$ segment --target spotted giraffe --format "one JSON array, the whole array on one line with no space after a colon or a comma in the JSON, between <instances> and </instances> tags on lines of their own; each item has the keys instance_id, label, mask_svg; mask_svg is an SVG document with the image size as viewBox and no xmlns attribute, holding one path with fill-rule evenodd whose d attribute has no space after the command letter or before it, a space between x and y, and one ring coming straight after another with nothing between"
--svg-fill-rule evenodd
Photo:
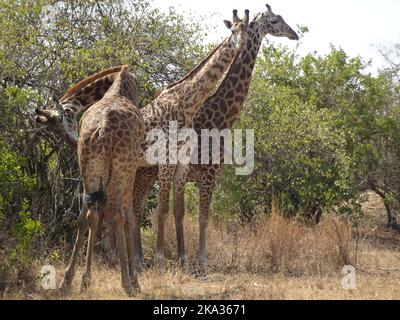
<instances>
[{"instance_id":1,"label":"spotted giraffe","mask_svg":"<svg viewBox=\"0 0 400 320\"><path fill-rule=\"evenodd\" d=\"M112 67L97 73L81 81L72 87L60 98L53 98L53 107L46 109L37 108L35 111L37 115L35 118L37 123L42 125L49 131L53 132L73 147L77 147L78 139L78 124L79 116L96 103L101 100L112 85L124 66ZM134 75L128 72L122 84L121 90L123 90L124 96L130 97L131 101L136 103L136 79ZM86 219L87 209L85 206L86 211L82 211L79 218L80 229L84 235L88 229ZM115 249L116 243L115 234L110 233L111 247Z\"/></svg>"},{"instance_id":2,"label":"spotted giraffe","mask_svg":"<svg viewBox=\"0 0 400 320\"><path fill-rule=\"evenodd\" d=\"M208 98L195 117L193 126L198 135L199 147L201 145L201 129L215 129L222 130L232 128L239 115L248 93L257 56L264 37L268 34L278 37L286 37L292 40L299 40L298 35L284 20L281 16L273 13L271 8L267 3L267 11L260 14L250 23L247 42L242 48L240 53L230 67L222 83L213 95ZM221 151L221 165L192 165L188 167L178 166L174 178L173 190L174 194L174 212L178 250L178 257L182 265L186 263L183 222L185 212L184 197L185 182L195 182L199 185L200 205L199 224L200 228L199 243L199 264L201 273L206 271L206 231L210 210L213 191L215 187L217 177L223 166L224 151L222 146ZM135 189L136 193L134 199L137 208L144 208L150 189L157 177L157 169L152 167L152 171L147 171L142 184ZM140 227L136 224L135 231L135 259L138 264L143 263L143 255L141 245ZM201 146L198 153L201 155Z\"/></svg>"},{"instance_id":3,"label":"spotted giraffe","mask_svg":"<svg viewBox=\"0 0 400 320\"><path fill-rule=\"evenodd\" d=\"M242 21L238 16L237 10L233 10L233 23L225 20L225 25L232 31L232 35L225 40L211 52L209 56L183 78L165 89L157 99L141 110L145 123L145 131L148 132L155 128L162 129L167 135L171 121L176 121L178 130L184 128L191 128L196 114L204 102L215 89L217 84L239 52L241 47L246 44L249 20L249 10L245 11L245 17ZM158 166L159 189L157 213L158 215L156 252L157 262L160 270L164 270L165 266L164 231L169 209L169 197L171 186L177 165L168 163ZM142 168L138 170L135 188L140 189L139 194L144 190L142 183L147 184L148 171L156 172L155 168ZM144 207L141 202L134 201L134 208L137 219L135 233L138 233L140 217L143 213ZM147 149L148 145L144 145L143 150ZM136 261L138 256L135 250Z\"/></svg>"},{"instance_id":4,"label":"spotted giraffe","mask_svg":"<svg viewBox=\"0 0 400 320\"><path fill-rule=\"evenodd\" d=\"M192 127L193 118L200 107L215 88L215 86L228 68L242 47L246 43L249 20L249 12L247 9L243 20L239 19L237 14L237 10L233 10L233 23L229 21L225 21L226 26L232 31L232 35L215 48L200 64L179 81L168 87L159 95L157 99L141 110L145 123L145 131L146 133L155 128L161 129L168 133L170 121L176 121L178 124L178 128L188 127ZM168 201L172 181L175 171L176 165L173 164L161 165L157 168L149 167L146 163L142 163L145 168L140 168L136 174L135 189L146 190L142 187L142 183L146 184L155 171L159 176L160 186L158 213L158 224L156 253L158 263L161 269L164 269L164 226L168 211ZM142 215L144 208L140 203L134 201L135 217L138 217ZM37 110L39 117L43 115L43 111ZM135 230L137 230L139 218L137 218ZM143 149L147 148L149 144L144 144ZM40 118L40 122L47 119Z\"/></svg>"},{"instance_id":5,"label":"spotted giraffe","mask_svg":"<svg viewBox=\"0 0 400 320\"><path fill-rule=\"evenodd\" d=\"M121 268L121 278L122 286L126 293L131 296L140 291L139 283L133 257L133 228L134 222L132 204L133 191L136 169L140 162L143 153L141 146L144 136L144 122L141 114L136 106L138 99L136 83L127 96L123 87L123 83L132 83L127 68L124 66L111 87L100 101L87 110L80 121L80 132L77 145L78 159L84 190L84 210L89 230L89 236L86 263L86 270L82 279L83 290L89 288L91 283L91 270L96 233L103 219L109 222L117 238L118 251ZM80 224L77 238L69 266L66 271L61 291L69 291L73 280L76 257L83 243L83 239L86 226Z\"/></svg>"}]
</instances>

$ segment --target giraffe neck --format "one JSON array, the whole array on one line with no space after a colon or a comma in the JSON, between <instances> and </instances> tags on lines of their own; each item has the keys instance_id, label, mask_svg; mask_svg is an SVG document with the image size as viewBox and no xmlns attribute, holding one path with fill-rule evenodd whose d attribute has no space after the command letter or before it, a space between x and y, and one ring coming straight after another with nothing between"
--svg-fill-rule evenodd
<instances>
[{"instance_id":1,"label":"giraffe neck","mask_svg":"<svg viewBox=\"0 0 400 320\"><path fill-rule=\"evenodd\" d=\"M118 73L114 73L101 78L100 78L84 87L79 90L72 95L61 101L62 107L70 113L75 119L80 113L85 111L94 104L101 100L112 85L117 77Z\"/></svg>"},{"instance_id":2,"label":"giraffe neck","mask_svg":"<svg viewBox=\"0 0 400 320\"><path fill-rule=\"evenodd\" d=\"M78 117L90 107L101 100L109 90L115 81L120 72L117 72L103 77L85 86L64 100L60 101L64 110L63 115L63 127L64 135L68 142L73 145L77 145L78 135ZM118 93L137 105L138 101L136 78L131 73L127 72L124 75L120 85L118 88Z\"/></svg>"},{"instance_id":3,"label":"giraffe neck","mask_svg":"<svg viewBox=\"0 0 400 320\"><path fill-rule=\"evenodd\" d=\"M232 127L240 112L248 93L257 56L261 46L263 38L260 33L258 24L256 23L249 30L247 43L242 49L237 57L229 69L227 74L218 89L205 103L196 116L195 121L195 127L202 128L209 125L211 120L214 128L218 128L223 129Z\"/></svg>"},{"instance_id":4,"label":"giraffe neck","mask_svg":"<svg viewBox=\"0 0 400 320\"><path fill-rule=\"evenodd\" d=\"M239 49L235 46L229 38L218 47L193 71L176 84L168 88L154 101L150 104L149 108L154 110L157 109L163 109L164 114L169 111L175 112L179 112L178 120L182 121L187 125L191 125L193 121L194 116L207 98L215 88L219 80L227 69L237 54ZM163 116L158 111L157 117ZM146 109L143 113L146 114ZM168 110L168 105L170 109Z\"/></svg>"}]
</instances>

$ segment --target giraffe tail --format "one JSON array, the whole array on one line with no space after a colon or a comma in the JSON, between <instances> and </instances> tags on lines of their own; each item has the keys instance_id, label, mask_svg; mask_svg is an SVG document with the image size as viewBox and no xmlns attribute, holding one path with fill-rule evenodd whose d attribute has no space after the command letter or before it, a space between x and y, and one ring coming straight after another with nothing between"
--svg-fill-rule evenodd
<instances>
[{"instance_id":1,"label":"giraffe tail","mask_svg":"<svg viewBox=\"0 0 400 320\"><path fill-rule=\"evenodd\" d=\"M83 203L89 206L89 207L92 206L97 203L104 203L105 197L105 195L103 191L101 190L98 191L93 193L88 193L83 195Z\"/></svg>"}]
</instances>

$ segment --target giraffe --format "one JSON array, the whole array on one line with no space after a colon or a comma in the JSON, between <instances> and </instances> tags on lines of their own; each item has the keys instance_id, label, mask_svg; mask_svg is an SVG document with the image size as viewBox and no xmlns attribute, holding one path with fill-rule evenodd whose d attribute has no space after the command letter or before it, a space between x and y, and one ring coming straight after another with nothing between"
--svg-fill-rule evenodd
<instances>
[{"instance_id":1,"label":"giraffe","mask_svg":"<svg viewBox=\"0 0 400 320\"><path fill-rule=\"evenodd\" d=\"M268 34L278 37L286 37L292 40L299 40L298 35L284 20L281 16L273 13L271 8L267 3L267 11L259 15L250 23L247 42L230 67L223 81L215 93L208 98L195 117L193 126L199 136L199 155L201 155L201 147L200 138L202 129L216 129L220 130L232 128L239 115L248 93L257 56L264 37ZM221 170L224 155L222 146L221 151L221 165L190 165L187 169L181 166L177 168L174 178L173 188L174 202L174 213L179 260L182 266L186 261L183 224L185 211L184 200L184 194L185 182L196 182L199 187L200 205L199 224L200 228L199 241L199 260L200 272L204 273L206 268L206 231L213 192L218 174ZM148 172L142 188L136 188L134 200L139 206L144 207L143 199L148 197L149 188L155 183L157 172L154 168L152 172ZM143 262L143 255L141 245L140 227L135 226L135 259L139 265Z\"/></svg>"},{"instance_id":2,"label":"giraffe","mask_svg":"<svg viewBox=\"0 0 400 320\"><path fill-rule=\"evenodd\" d=\"M169 86L159 95L157 99L141 110L145 123L145 132L148 133L151 129L158 128L168 133L170 121L176 121L179 129L192 127L195 115L212 92L217 84L239 52L242 46L246 44L249 21L249 10L245 10L245 16L243 20L239 19L237 10L233 10L233 23L225 20L225 25L232 31L232 35L225 40L218 46L195 68L179 81ZM158 174L160 188L158 198L157 215L158 213L156 255L158 267L162 272L165 268L164 235L165 223L169 209L169 197L171 186L177 165L169 163L158 165ZM134 190L139 187L139 194L144 189L142 183L147 184L148 174L157 171L153 168L139 168ZM144 207L142 202L134 201L135 219L135 233L138 233L140 217L143 213ZM147 150L149 145L145 143L142 149ZM137 253L135 253L135 261L137 261Z\"/></svg>"},{"instance_id":3,"label":"giraffe","mask_svg":"<svg viewBox=\"0 0 400 320\"><path fill-rule=\"evenodd\" d=\"M232 31L232 35L218 46L195 68L179 81L167 87L152 103L140 110L145 121L145 133L154 128L159 128L167 131L170 120L176 120L180 127L191 127L195 114L215 87L216 84L232 62L241 48L246 43L249 20L249 11L246 10L244 20L238 19L237 10L233 10L233 23L225 20L225 25ZM139 194L145 189L142 185L153 179L154 173L160 175L159 211L157 245L157 259L162 270L164 266L164 224L168 211L168 198L170 190L172 177L175 171L175 165L166 165L156 168L143 164L144 168L139 168L136 174L135 189L139 188ZM139 218L144 210L143 203L134 201L135 219L136 217L135 230L137 231ZM50 118L48 111L36 110L38 114L37 121L48 125L49 121L54 126ZM58 125L56 130L50 126L51 130L59 133L66 128ZM66 119L58 114L57 118L58 124ZM135 232L135 240L140 236L139 232ZM136 199L142 199L142 197L135 196ZM56 111L51 110L51 115ZM65 137L65 132L60 134ZM148 145L144 144L144 150ZM137 255L135 252L135 260Z\"/></svg>"},{"instance_id":4,"label":"giraffe","mask_svg":"<svg viewBox=\"0 0 400 320\"><path fill-rule=\"evenodd\" d=\"M53 95L53 107L48 109L42 109L38 108L34 111L37 115L35 119L37 123L43 125L48 131L53 132L59 136L73 147L77 148L78 140L78 117L94 104L101 100L112 85L124 66L112 67L97 73L81 81L69 89L59 100ZM121 90L124 96L129 97L132 102L136 104L136 79L134 75L128 72L122 84ZM76 238L82 240L88 229L86 218L88 207L84 205L78 218L79 224L79 231L82 235ZM73 274L75 269L77 254L75 254L69 263L66 274ZM111 247L115 249L116 245L115 234L110 234Z\"/></svg>"},{"instance_id":5,"label":"giraffe","mask_svg":"<svg viewBox=\"0 0 400 320\"><path fill-rule=\"evenodd\" d=\"M81 81L70 89L59 99L53 96L53 108L47 109L42 109L38 108L34 111L37 115L35 118L36 122L46 127L46 129L55 133L60 136L71 145L76 147L78 142L78 117L90 107L102 99L114 82L120 71L122 70L123 66L119 66L106 69ZM128 73L128 81L123 82L124 95L135 94L135 78L132 74Z\"/></svg>"},{"instance_id":6,"label":"giraffe","mask_svg":"<svg viewBox=\"0 0 400 320\"><path fill-rule=\"evenodd\" d=\"M91 281L91 271L96 232L104 219L110 223L117 237L118 251L121 268L121 282L124 290L130 297L141 290L133 258L133 219L132 200L134 181L137 167L142 155L141 145L144 135L144 122L141 114L133 102L137 102L137 86L126 95L123 83L131 83L130 76L125 65L111 87L101 100L86 111L80 122L80 131L77 148L79 165L84 188L84 202L87 224L89 228L89 236L86 260L86 270L82 279L82 289L89 289ZM83 243L83 236L86 229L86 224L79 224L78 235L69 266L66 271L61 290L65 292L69 291L73 280L76 257Z\"/></svg>"}]
</instances>

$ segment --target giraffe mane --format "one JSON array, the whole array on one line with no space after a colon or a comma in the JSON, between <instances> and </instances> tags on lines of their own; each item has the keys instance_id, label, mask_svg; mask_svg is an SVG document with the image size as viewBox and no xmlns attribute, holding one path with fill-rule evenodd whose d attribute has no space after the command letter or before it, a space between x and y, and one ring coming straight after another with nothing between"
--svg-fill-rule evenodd
<instances>
[{"instance_id":1,"label":"giraffe mane","mask_svg":"<svg viewBox=\"0 0 400 320\"><path fill-rule=\"evenodd\" d=\"M77 84L68 90L64 96L60 98L61 103L62 102L74 95L76 93L83 88L99 79L111 74L113 74L119 72L125 68L127 68L127 66L123 65L125 66L112 67L97 73L81 81Z\"/></svg>"},{"instance_id":2,"label":"giraffe mane","mask_svg":"<svg viewBox=\"0 0 400 320\"><path fill-rule=\"evenodd\" d=\"M121 94L120 92L123 80L123 77L126 72L128 72L128 66L124 65L126 66L122 66L114 82L107 92L106 93L104 97L116 97L120 95Z\"/></svg>"},{"instance_id":3,"label":"giraffe mane","mask_svg":"<svg viewBox=\"0 0 400 320\"><path fill-rule=\"evenodd\" d=\"M214 48L202 61L181 79L167 86L166 89L170 89L183 82L189 78L194 74L200 70L211 58L214 54L225 42L224 40L223 42Z\"/></svg>"}]
</instances>

